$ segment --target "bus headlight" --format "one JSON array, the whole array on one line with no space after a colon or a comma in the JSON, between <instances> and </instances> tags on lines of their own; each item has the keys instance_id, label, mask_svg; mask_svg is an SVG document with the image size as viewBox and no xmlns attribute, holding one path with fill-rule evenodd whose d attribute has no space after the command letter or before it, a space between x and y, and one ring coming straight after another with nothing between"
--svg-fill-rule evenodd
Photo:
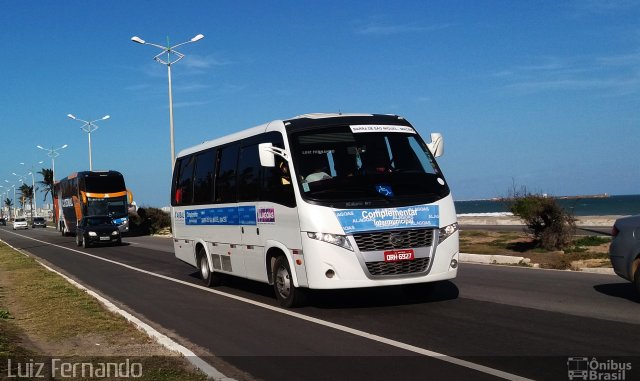
<instances>
[{"instance_id":1,"label":"bus headlight","mask_svg":"<svg viewBox=\"0 0 640 381\"><path fill-rule=\"evenodd\" d=\"M354 251L351 245L346 236L328 233L306 232L309 238L325 242L347 249L347 250Z\"/></svg>"},{"instance_id":2,"label":"bus headlight","mask_svg":"<svg viewBox=\"0 0 640 381\"><path fill-rule=\"evenodd\" d=\"M459 228L459 224L457 222L439 229L440 230L439 235L439 242L442 242L447 238L456 232Z\"/></svg>"},{"instance_id":3,"label":"bus headlight","mask_svg":"<svg viewBox=\"0 0 640 381\"><path fill-rule=\"evenodd\" d=\"M96 237L97 235L97 233L92 231L89 231L88 234L89 236Z\"/></svg>"}]
</instances>

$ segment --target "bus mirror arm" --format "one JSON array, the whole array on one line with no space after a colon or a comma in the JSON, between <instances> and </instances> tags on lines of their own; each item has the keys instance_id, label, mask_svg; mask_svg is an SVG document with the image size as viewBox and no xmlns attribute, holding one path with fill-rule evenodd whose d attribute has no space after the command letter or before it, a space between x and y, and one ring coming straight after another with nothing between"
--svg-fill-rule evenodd
<instances>
[{"instance_id":1,"label":"bus mirror arm","mask_svg":"<svg viewBox=\"0 0 640 381\"><path fill-rule=\"evenodd\" d=\"M287 152L283 149L276 147L271 143L260 143L258 149L259 147L259 152L260 162L262 166L267 167L275 167L275 155L282 157L285 161L289 162L289 156Z\"/></svg>"},{"instance_id":2,"label":"bus mirror arm","mask_svg":"<svg viewBox=\"0 0 640 381\"><path fill-rule=\"evenodd\" d=\"M428 149L429 149L435 158L439 157L443 155L444 151L443 142L443 138L441 134L439 133L432 133L431 136L431 142L427 144Z\"/></svg>"}]
</instances>

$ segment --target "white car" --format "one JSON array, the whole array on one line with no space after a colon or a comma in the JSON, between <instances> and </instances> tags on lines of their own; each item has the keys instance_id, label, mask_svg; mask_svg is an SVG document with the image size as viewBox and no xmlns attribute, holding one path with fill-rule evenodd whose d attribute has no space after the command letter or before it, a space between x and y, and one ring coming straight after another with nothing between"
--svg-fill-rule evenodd
<instances>
[{"instance_id":1,"label":"white car","mask_svg":"<svg viewBox=\"0 0 640 381\"><path fill-rule=\"evenodd\" d=\"M28 229L28 224L25 218L16 218L13 222L13 230L20 229Z\"/></svg>"}]
</instances>

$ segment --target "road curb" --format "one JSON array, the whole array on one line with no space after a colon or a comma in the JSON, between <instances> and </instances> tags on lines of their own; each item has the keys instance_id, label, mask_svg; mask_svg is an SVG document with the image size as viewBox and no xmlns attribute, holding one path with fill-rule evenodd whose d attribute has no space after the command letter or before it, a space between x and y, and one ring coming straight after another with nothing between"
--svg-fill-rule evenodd
<instances>
[{"instance_id":1,"label":"road curb","mask_svg":"<svg viewBox=\"0 0 640 381\"><path fill-rule=\"evenodd\" d=\"M179 354L195 367L207 376L207 379L218 381L236 381L235 379L228 377L187 348L181 345L169 337L161 333L143 321L132 314L118 307L108 299L95 291L88 288L66 275L42 262L36 255L30 255L19 249L14 247L0 238L0 242L21 254L33 259L40 265L49 271L54 273L66 280L70 284L83 291L94 298L110 311L120 315L159 344L172 351Z\"/></svg>"},{"instance_id":2,"label":"road curb","mask_svg":"<svg viewBox=\"0 0 640 381\"><path fill-rule=\"evenodd\" d=\"M489 264L496 264L519 265L530 265L530 259L528 258L514 256L502 255L485 255L479 254L459 253L459 260L462 262L472 263Z\"/></svg>"},{"instance_id":3,"label":"road curb","mask_svg":"<svg viewBox=\"0 0 640 381\"><path fill-rule=\"evenodd\" d=\"M113 302L62 273L34 258L42 266L46 269L62 277L68 282L93 297L106 307L110 311L120 315L156 341L158 343L168 349L181 355L190 363L206 375L208 379L218 381L237 381L226 376L187 348L179 344L167 336L161 333L149 325L128 312L116 306Z\"/></svg>"},{"instance_id":4,"label":"road curb","mask_svg":"<svg viewBox=\"0 0 640 381\"><path fill-rule=\"evenodd\" d=\"M517 256L499 255L476 254L460 253L459 258L460 262L465 263L496 265L516 265L525 266L533 268L539 268L539 265L535 263L531 263L531 259ZM578 268L573 271L586 273L612 275L616 275L613 268ZM571 271L573 270L562 270L565 271Z\"/></svg>"}]
</instances>

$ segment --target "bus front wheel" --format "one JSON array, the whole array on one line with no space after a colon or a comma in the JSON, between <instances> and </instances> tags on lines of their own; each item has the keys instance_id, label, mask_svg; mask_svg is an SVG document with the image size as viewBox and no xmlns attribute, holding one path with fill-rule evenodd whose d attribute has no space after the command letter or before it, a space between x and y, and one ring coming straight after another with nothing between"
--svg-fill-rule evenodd
<instances>
[{"instance_id":1,"label":"bus front wheel","mask_svg":"<svg viewBox=\"0 0 640 381\"><path fill-rule=\"evenodd\" d=\"M294 286L290 268L287 258L283 256L279 256L275 261L273 271L274 281L273 283L276 296L281 306L287 308L292 308L301 304L303 297L303 293L301 289Z\"/></svg>"},{"instance_id":2,"label":"bus front wheel","mask_svg":"<svg viewBox=\"0 0 640 381\"><path fill-rule=\"evenodd\" d=\"M210 269L207 258L206 252L203 247L198 250L198 269L199 267L201 277L206 286L210 287L214 286L218 286L222 284L221 275L216 273Z\"/></svg>"}]
</instances>

